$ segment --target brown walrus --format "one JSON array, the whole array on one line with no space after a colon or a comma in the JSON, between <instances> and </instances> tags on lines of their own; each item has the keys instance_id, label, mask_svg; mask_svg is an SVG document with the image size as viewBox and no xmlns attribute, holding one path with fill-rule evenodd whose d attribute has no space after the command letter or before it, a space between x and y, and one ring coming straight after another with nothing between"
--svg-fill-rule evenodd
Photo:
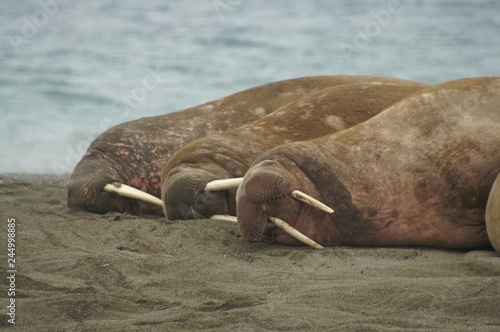
<instances>
[{"instance_id":1,"label":"brown walrus","mask_svg":"<svg viewBox=\"0 0 500 332\"><path fill-rule=\"evenodd\" d=\"M226 191L208 191L204 189L208 182L219 179L242 177L256 158L261 154L273 147L289 142L304 140L321 136L351 127L366 120L405 97L428 86L423 84L389 78L380 78L378 82L343 85L322 90L299 99L260 119L236 129L224 133L203 138L189 144L175 153L165 165L162 175L162 197L165 214L168 219L190 219L205 218L221 214L235 215L236 211L235 189Z\"/></svg>"},{"instance_id":2,"label":"brown walrus","mask_svg":"<svg viewBox=\"0 0 500 332\"><path fill-rule=\"evenodd\" d=\"M486 216L485 218L488 237L492 245L499 254L500 252L500 173L496 179L490 191L486 208Z\"/></svg>"},{"instance_id":3,"label":"brown walrus","mask_svg":"<svg viewBox=\"0 0 500 332\"><path fill-rule=\"evenodd\" d=\"M485 221L485 209L489 191L500 169L500 78L483 77L451 81L417 92L364 123L339 133L308 141L282 145L262 155L247 173L237 193L237 213L240 232L244 238L254 242L265 239L287 244L301 244L296 240L267 221L269 217L280 218L321 245L385 246L422 246L446 248L471 248L489 245ZM297 201L288 195L297 188L323 202L335 211L331 215ZM490 243L499 243L497 238Z\"/></svg>"},{"instance_id":4,"label":"brown walrus","mask_svg":"<svg viewBox=\"0 0 500 332\"><path fill-rule=\"evenodd\" d=\"M111 211L126 212L132 214L163 214L160 206L115 195L102 189L108 184L118 182L134 187L160 198L160 176L162 167L175 151L192 141L205 136L229 130L255 120L290 102L322 89L338 85L369 81L377 81L379 77L361 76L312 76L270 83L239 92L226 97L178 112L131 121L113 127L100 135L92 142L87 151L72 173L68 189L67 203L68 207L99 213L105 213Z\"/></svg>"}]
</instances>

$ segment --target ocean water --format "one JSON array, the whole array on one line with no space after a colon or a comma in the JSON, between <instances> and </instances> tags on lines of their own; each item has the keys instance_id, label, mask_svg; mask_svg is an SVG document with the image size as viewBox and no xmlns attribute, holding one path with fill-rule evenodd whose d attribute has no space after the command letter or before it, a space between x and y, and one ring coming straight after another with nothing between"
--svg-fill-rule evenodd
<instances>
[{"instance_id":1,"label":"ocean water","mask_svg":"<svg viewBox=\"0 0 500 332\"><path fill-rule=\"evenodd\" d=\"M80 1L72 0L1 0L0 8L0 172L62 173L71 172L92 140L101 132L116 124L142 117L174 112L248 88L273 81L312 75L375 75L388 76L434 84L460 78L478 76L500 76L500 1L433 1L407 0L373 1L289 0L285 1L233 0L181 1L149 0Z\"/></svg>"}]
</instances>

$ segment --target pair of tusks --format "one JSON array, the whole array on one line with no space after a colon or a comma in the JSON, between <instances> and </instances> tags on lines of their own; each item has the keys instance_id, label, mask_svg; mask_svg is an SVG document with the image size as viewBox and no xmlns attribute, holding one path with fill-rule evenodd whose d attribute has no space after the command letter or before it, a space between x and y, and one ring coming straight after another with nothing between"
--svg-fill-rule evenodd
<instances>
[{"instance_id":1,"label":"pair of tusks","mask_svg":"<svg viewBox=\"0 0 500 332\"><path fill-rule=\"evenodd\" d=\"M106 191L126 197L141 200L161 206L163 206L162 200L154 196L140 190L118 182L114 182L106 185L104 188ZM269 217L271 222L291 236L304 243L318 249L324 249L322 246L306 236L281 219L273 217ZM216 191L225 190L238 187L242 182L244 178L235 178L231 179L215 180L206 185L205 190L210 191ZM321 210L327 213L333 213L334 210L312 197L298 190L294 190L290 195L292 197ZM215 215L210 218L225 221L237 222L237 217L226 215Z\"/></svg>"},{"instance_id":2,"label":"pair of tusks","mask_svg":"<svg viewBox=\"0 0 500 332\"><path fill-rule=\"evenodd\" d=\"M316 249L324 249L324 247L300 232L286 222L276 217L268 217L271 222L288 234L298 240ZM230 179L215 180L206 184L205 190L210 191L216 191L236 188L243 182L243 178L234 178ZM319 209L327 213L332 213L335 211L323 203L312 197L298 190L294 190L289 195L294 198ZM222 215L215 215L210 218L212 219L225 220L235 222L237 222L237 217Z\"/></svg>"},{"instance_id":3,"label":"pair of tusks","mask_svg":"<svg viewBox=\"0 0 500 332\"><path fill-rule=\"evenodd\" d=\"M243 182L243 178L232 178L234 179L229 179L215 180L208 183L205 188L206 191L217 191L230 189L239 187L239 185ZM332 213L335 211L329 207L316 199L298 190L294 190L289 194L294 198L312 206L321 210L327 213Z\"/></svg>"}]
</instances>

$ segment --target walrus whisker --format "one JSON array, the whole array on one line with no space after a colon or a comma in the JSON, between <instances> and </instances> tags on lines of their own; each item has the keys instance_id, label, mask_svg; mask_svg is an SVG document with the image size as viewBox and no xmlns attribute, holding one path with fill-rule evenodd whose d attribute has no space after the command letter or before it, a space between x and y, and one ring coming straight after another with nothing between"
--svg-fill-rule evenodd
<instances>
[{"instance_id":1,"label":"walrus whisker","mask_svg":"<svg viewBox=\"0 0 500 332\"><path fill-rule=\"evenodd\" d=\"M323 203L312 197L298 190L295 190L289 195L296 199L308 204L321 210L327 213L332 213L335 211Z\"/></svg>"},{"instance_id":2,"label":"walrus whisker","mask_svg":"<svg viewBox=\"0 0 500 332\"><path fill-rule=\"evenodd\" d=\"M104 186L104 190L113 193L126 197L141 200L161 206L163 206L162 200L154 196L140 190L118 182L113 182L115 183L108 184Z\"/></svg>"},{"instance_id":3,"label":"walrus whisker","mask_svg":"<svg viewBox=\"0 0 500 332\"><path fill-rule=\"evenodd\" d=\"M235 223L237 223L237 217L228 215L214 215L209 218L211 219L218 220L227 221Z\"/></svg>"},{"instance_id":4,"label":"walrus whisker","mask_svg":"<svg viewBox=\"0 0 500 332\"><path fill-rule=\"evenodd\" d=\"M274 217L269 217L270 221L272 222L278 227L291 236L300 241L316 249L323 249L325 248L313 240L306 236L290 225L284 221L278 218Z\"/></svg>"},{"instance_id":5,"label":"walrus whisker","mask_svg":"<svg viewBox=\"0 0 500 332\"><path fill-rule=\"evenodd\" d=\"M229 189L236 188L242 183L243 179L244 178L231 178L233 179L228 179L214 180L208 183L207 184L205 188L206 191L216 191L225 190Z\"/></svg>"},{"instance_id":6,"label":"walrus whisker","mask_svg":"<svg viewBox=\"0 0 500 332\"><path fill-rule=\"evenodd\" d=\"M82 206L87 206L92 204L95 202L96 196L96 190L94 184L90 182L85 182L80 188L75 195L75 200L79 201L84 205Z\"/></svg>"}]
</instances>

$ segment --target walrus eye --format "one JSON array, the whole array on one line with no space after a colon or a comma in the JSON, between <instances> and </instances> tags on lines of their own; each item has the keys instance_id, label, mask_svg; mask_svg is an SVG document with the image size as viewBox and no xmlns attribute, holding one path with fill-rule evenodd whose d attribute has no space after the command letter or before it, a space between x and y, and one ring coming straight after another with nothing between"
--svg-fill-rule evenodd
<instances>
[{"instance_id":1,"label":"walrus eye","mask_svg":"<svg viewBox=\"0 0 500 332\"><path fill-rule=\"evenodd\" d=\"M274 161L268 160L264 160L266 161L261 162L260 166L268 167L275 166L276 166L276 163Z\"/></svg>"},{"instance_id":2,"label":"walrus eye","mask_svg":"<svg viewBox=\"0 0 500 332\"><path fill-rule=\"evenodd\" d=\"M87 159L91 159L89 160L95 159L96 155L92 152L87 152L89 153L86 153L84 157Z\"/></svg>"},{"instance_id":3,"label":"walrus eye","mask_svg":"<svg viewBox=\"0 0 500 332\"><path fill-rule=\"evenodd\" d=\"M181 172L181 171L182 170L177 167L176 167L171 170L169 172L167 176L169 178L178 173Z\"/></svg>"}]
</instances>

